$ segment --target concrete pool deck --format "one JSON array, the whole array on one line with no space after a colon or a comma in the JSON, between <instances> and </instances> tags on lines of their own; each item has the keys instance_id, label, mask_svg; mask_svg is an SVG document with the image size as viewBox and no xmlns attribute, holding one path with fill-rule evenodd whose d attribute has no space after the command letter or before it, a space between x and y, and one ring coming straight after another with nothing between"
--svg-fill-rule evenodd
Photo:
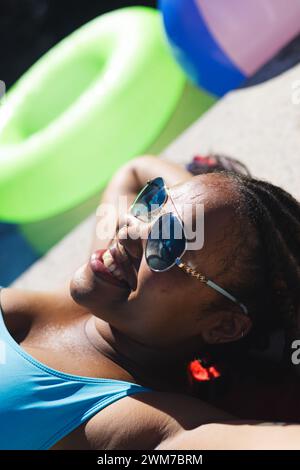
<instances>
[{"instance_id":1,"label":"concrete pool deck","mask_svg":"<svg viewBox=\"0 0 300 470\"><path fill-rule=\"evenodd\" d=\"M215 105L178 138L162 153L161 157L183 164L188 162L197 153L204 154L212 152L221 153L237 158L247 165L254 176L267 180L284 188L300 200L300 65L297 65L284 73L258 85L233 91L227 95ZM94 227L94 216L90 216L11 285L15 287L33 290L50 290L59 287L69 279L74 270L87 260Z\"/></svg>"}]
</instances>

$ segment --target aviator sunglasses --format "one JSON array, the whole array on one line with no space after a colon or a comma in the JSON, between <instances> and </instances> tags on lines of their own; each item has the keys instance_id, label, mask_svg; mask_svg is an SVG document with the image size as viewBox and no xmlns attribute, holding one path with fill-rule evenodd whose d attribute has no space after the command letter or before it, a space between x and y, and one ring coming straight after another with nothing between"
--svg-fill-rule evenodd
<instances>
[{"instance_id":1,"label":"aviator sunglasses","mask_svg":"<svg viewBox=\"0 0 300 470\"><path fill-rule=\"evenodd\" d=\"M147 182L146 186L139 193L130 208L130 212L135 218L148 223L154 221L149 232L145 250L145 255L146 261L150 269L155 272L164 272L176 265L185 272L218 292L238 305L243 311L243 313L248 314L248 308L230 293L201 273L195 270L181 260L187 249L187 240L184 229L183 224L173 200L163 178L158 177ZM177 214L171 212L158 215L168 199L170 199Z\"/></svg>"}]
</instances>

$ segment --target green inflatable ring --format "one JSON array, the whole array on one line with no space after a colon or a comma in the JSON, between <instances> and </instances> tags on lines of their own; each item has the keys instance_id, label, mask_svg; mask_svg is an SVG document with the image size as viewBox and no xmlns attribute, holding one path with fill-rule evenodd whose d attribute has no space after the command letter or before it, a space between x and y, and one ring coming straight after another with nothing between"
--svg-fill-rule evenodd
<instances>
[{"instance_id":1,"label":"green inflatable ring","mask_svg":"<svg viewBox=\"0 0 300 470\"><path fill-rule=\"evenodd\" d=\"M159 134L172 114L182 93L185 81L184 76L172 58L164 37L159 13L152 9L144 7L122 9L103 15L82 27L60 43L38 61L11 89L0 109L0 219L23 224L34 222L60 214L83 202L104 187L109 178L119 166L134 156L146 150Z\"/></svg>"}]
</instances>

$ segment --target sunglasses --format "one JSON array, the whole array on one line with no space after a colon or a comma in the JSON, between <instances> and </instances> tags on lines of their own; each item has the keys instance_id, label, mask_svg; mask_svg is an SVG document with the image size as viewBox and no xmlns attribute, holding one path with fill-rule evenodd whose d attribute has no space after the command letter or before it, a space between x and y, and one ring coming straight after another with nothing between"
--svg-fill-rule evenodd
<instances>
[{"instance_id":1,"label":"sunglasses","mask_svg":"<svg viewBox=\"0 0 300 470\"><path fill-rule=\"evenodd\" d=\"M244 314L248 314L248 308L230 293L214 282L182 261L182 257L187 249L187 238L186 238L183 224L173 200L163 178L157 177L147 183L137 196L130 208L130 213L136 218L147 223L154 222L149 231L145 252L145 259L150 269L155 272L163 272L177 266L189 275L197 279L235 303L240 306ZM168 199L170 199L177 214L171 212L159 215L163 207Z\"/></svg>"}]
</instances>

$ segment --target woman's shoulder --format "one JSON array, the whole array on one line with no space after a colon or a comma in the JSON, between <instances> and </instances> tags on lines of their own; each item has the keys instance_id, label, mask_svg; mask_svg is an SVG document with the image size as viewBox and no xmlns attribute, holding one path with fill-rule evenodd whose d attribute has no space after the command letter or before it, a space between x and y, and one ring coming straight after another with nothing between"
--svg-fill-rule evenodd
<instances>
[{"instance_id":1,"label":"woman's shoulder","mask_svg":"<svg viewBox=\"0 0 300 470\"><path fill-rule=\"evenodd\" d=\"M46 315L51 310L52 312L55 305L57 311L58 310L65 312L66 314L74 312L76 314L83 311L83 308L76 304L73 300L67 288L64 287L55 291L42 291L28 290L16 288L9 288L1 287L0 294L0 303L1 307L5 312L5 314L16 313L22 313L30 315L42 314L43 311Z\"/></svg>"},{"instance_id":2,"label":"woman's shoulder","mask_svg":"<svg viewBox=\"0 0 300 470\"><path fill-rule=\"evenodd\" d=\"M69 295L64 290L55 292L46 292L34 291L12 288L1 288L0 295L0 304L1 312L9 328L12 333L23 328L27 328L37 321L44 322L53 321L56 317L65 318L78 315L78 308Z\"/></svg>"}]
</instances>

